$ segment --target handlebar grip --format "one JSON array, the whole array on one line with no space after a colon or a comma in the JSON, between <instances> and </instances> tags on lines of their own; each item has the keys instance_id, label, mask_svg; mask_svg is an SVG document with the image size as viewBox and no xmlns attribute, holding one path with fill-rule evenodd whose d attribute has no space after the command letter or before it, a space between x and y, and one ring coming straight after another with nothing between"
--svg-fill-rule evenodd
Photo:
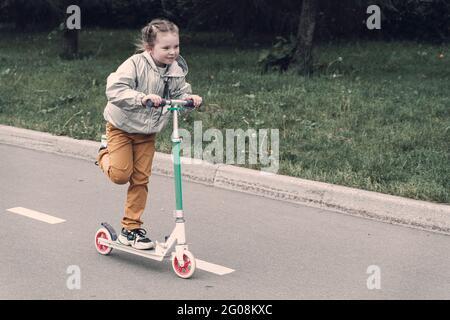
<instances>
[{"instance_id":1,"label":"handlebar grip","mask_svg":"<svg viewBox=\"0 0 450 320\"><path fill-rule=\"evenodd\" d=\"M184 107L189 108L194 108L194 101L192 99L188 99L190 100L187 100L187 102L184 106Z\"/></svg>"},{"instance_id":2,"label":"handlebar grip","mask_svg":"<svg viewBox=\"0 0 450 320\"><path fill-rule=\"evenodd\" d=\"M150 100L149 99L146 103L146 107L149 109L154 108L152 107L156 107L152 101ZM162 107L166 105L166 100L164 99L163 98L159 106L157 107Z\"/></svg>"}]
</instances>

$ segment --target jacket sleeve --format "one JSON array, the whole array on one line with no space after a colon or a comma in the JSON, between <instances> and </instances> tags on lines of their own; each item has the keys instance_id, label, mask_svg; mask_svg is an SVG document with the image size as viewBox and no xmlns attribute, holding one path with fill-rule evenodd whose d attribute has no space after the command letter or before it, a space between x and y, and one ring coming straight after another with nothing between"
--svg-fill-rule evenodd
<instances>
[{"instance_id":1,"label":"jacket sleeve","mask_svg":"<svg viewBox=\"0 0 450 320\"><path fill-rule=\"evenodd\" d=\"M134 61L130 58L120 65L116 72L111 73L107 78L106 91L107 100L118 107L127 110L138 108L142 108L141 101L145 94L136 90L137 85L136 80L137 82L136 66Z\"/></svg>"},{"instance_id":2,"label":"jacket sleeve","mask_svg":"<svg viewBox=\"0 0 450 320\"><path fill-rule=\"evenodd\" d=\"M182 78L174 78L173 90L171 90L171 98L174 99L185 99L188 95L192 94L192 90L190 84L186 82L184 77L180 77Z\"/></svg>"}]
</instances>

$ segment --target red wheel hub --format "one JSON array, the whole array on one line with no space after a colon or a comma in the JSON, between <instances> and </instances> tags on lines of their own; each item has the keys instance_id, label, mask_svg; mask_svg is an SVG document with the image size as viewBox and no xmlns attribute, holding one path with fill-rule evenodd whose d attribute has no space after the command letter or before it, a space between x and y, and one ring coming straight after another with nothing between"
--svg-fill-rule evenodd
<instances>
[{"instance_id":1,"label":"red wheel hub","mask_svg":"<svg viewBox=\"0 0 450 320\"><path fill-rule=\"evenodd\" d=\"M177 272L181 274L185 274L189 272L191 267L191 262L188 257L187 255L183 255L184 265L185 266L181 267L176 256L174 258L174 265Z\"/></svg>"},{"instance_id":2,"label":"red wheel hub","mask_svg":"<svg viewBox=\"0 0 450 320\"><path fill-rule=\"evenodd\" d=\"M96 244L98 249L103 252L106 251L110 247L100 244L98 240L101 238L104 239L108 239L107 234L106 236L105 232L99 232L97 235Z\"/></svg>"}]
</instances>

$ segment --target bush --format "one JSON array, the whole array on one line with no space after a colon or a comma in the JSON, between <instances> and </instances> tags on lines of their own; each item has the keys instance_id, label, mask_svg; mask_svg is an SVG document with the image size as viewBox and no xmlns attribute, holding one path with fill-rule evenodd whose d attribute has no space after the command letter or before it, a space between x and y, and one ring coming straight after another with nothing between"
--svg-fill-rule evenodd
<instances>
[{"instance_id":1,"label":"bush","mask_svg":"<svg viewBox=\"0 0 450 320\"><path fill-rule=\"evenodd\" d=\"M434 42L440 42L448 40L450 36L450 27L449 23L450 15L450 2L446 0L393 0L391 1L384 1L381 5L383 16L383 27L388 32L383 32L389 39L403 37L408 39L423 40L428 40Z\"/></svg>"},{"instance_id":2,"label":"bush","mask_svg":"<svg viewBox=\"0 0 450 320\"><path fill-rule=\"evenodd\" d=\"M277 41L270 50L265 50L261 53L259 58L258 63L261 67L263 73L274 70L282 72L287 70L294 54L296 47L296 40L292 35L289 40L282 37L276 37Z\"/></svg>"}]
</instances>

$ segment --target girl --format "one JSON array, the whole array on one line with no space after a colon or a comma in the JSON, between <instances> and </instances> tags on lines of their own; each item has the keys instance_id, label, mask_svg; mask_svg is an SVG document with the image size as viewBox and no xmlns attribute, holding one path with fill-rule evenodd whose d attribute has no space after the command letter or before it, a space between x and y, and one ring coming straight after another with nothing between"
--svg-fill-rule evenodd
<instances>
[{"instance_id":1,"label":"girl","mask_svg":"<svg viewBox=\"0 0 450 320\"><path fill-rule=\"evenodd\" d=\"M150 99L156 107L161 103L162 97L166 99L192 99L196 108L201 105L202 99L199 95L191 95L191 86L184 80L188 70L186 62L179 54L179 31L177 26L168 20L160 19L154 19L141 30L142 37L141 42L138 46L139 53L132 56L119 66L116 72L110 74L107 79L106 94L108 102L104 110L104 117L106 121L106 141L102 143L97 158L97 164L113 183L120 184L130 183L128 188L121 233L117 240L123 244L130 245L137 249L152 249L155 245L146 235L146 231L140 226L144 223L141 219L146 203L148 191L148 185L155 148L155 142L156 134L164 128L170 116L169 108L152 108L148 110L145 106Z\"/></svg>"}]
</instances>

